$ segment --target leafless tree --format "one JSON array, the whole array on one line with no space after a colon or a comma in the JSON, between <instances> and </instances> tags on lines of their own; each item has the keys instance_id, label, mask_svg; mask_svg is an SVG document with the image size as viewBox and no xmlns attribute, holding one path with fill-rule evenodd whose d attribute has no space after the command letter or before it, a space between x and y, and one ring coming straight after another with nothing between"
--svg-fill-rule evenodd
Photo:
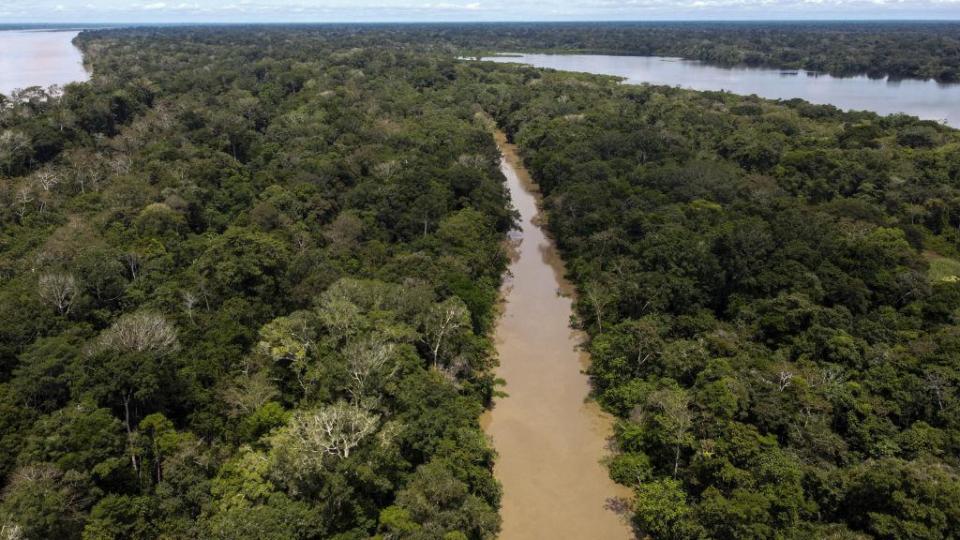
<instances>
[{"instance_id":1,"label":"leafless tree","mask_svg":"<svg viewBox=\"0 0 960 540\"><path fill-rule=\"evenodd\" d=\"M38 292L41 298L47 303L55 307L60 315L64 315L68 314L78 294L78 289L76 280L72 274L64 273L54 272L42 274L39 278L38 283Z\"/></svg>"},{"instance_id":2,"label":"leafless tree","mask_svg":"<svg viewBox=\"0 0 960 540\"><path fill-rule=\"evenodd\" d=\"M352 450L366 437L375 432L379 420L378 416L340 400L335 404L313 410L297 412L289 425L289 434L292 454L301 456L308 462L318 462L325 456L347 458Z\"/></svg>"},{"instance_id":3,"label":"leafless tree","mask_svg":"<svg viewBox=\"0 0 960 540\"><path fill-rule=\"evenodd\" d=\"M122 154L114 157L108 160L109 165L114 175L118 176L129 172L130 168L130 163L128 158Z\"/></svg>"},{"instance_id":4,"label":"leafless tree","mask_svg":"<svg viewBox=\"0 0 960 540\"><path fill-rule=\"evenodd\" d=\"M22 186L16 191L14 204L16 205L15 212L19 222L22 222L35 198L31 189L27 186Z\"/></svg>"},{"instance_id":5,"label":"leafless tree","mask_svg":"<svg viewBox=\"0 0 960 540\"><path fill-rule=\"evenodd\" d=\"M220 395L224 402L230 406L229 416L241 416L250 414L278 396L278 391L276 387L268 378L266 369L251 374L238 377L234 383L223 390Z\"/></svg>"},{"instance_id":6,"label":"leafless tree","mask_svg":"<svg viewBox=\"0 0 960 540\"><path fill-rule=\"evenodd\" d=\"M924 388L928 391L932 393L936 400L940 412L944 411L944 397L950 390L950 385L948 380L941 373L930 371L924 375Z\"/></svg>"},{"instance_id":7,"label":"leafless tree","mask_svg":"<svg viewBox=\"0 0 960 540\"><path fill-rule=\"evenodd\" d=\"M376 177L382 180L388 180L402 170L402 164L397 160L389 160L391 161L381 162L373 167L373 172Z\"/></svg>"},{"instance_id":8,"label":"leafless tree","mask_svg":"<svg viewBox=\"0 0 960 540\"><path fill-rule=\"evenodd\" d=\"M138 253L134 251L125 252L122 257L130 273L132 281L137 279L142 262L142 256Z\"/></svg>"},{"instance_id":9,"label":"leafless tree","mask_svg":"<svg viewBox=\"0 0 960 540\"><path fill-rule=\"evenodd\" d=\"M461 154L457 159L458 164L464 167L480 169L487 167L491 163L489 159L479 154Z\"/></svg>"},{"instance_id":10,"label":"leafless tree","mask_svg":"<svg viewBox=\"0 0 960 540\"><path fill-rule=\"evenodd\" d=\"M395 345L389 342L382 336L374 335L348 344L344 351L347 361L350 383L348 389L354 405L358 405L362 403L366 391L370 385L380 380L387 379L393 376L397 369L396 365L391 366L394 357Z\"/></svg>"},{"instance_id":11,"label":"leafless tree","mask_svg":"<svg viewBox=\"0 0 960 540\"><path fill-rule=\"evenodd\" d=\"M777 376L777 383L778 391L782 392L791 385L794 375L792 372L785 370L780 370Z\"/></svg>"},{"instance_id":12,"label":"leafless tree","mask_svg":"<svg viewBox=\"0 0 960 540\"><path fill-rule=\"evenodd\" d=\"M648 397L647 406L660 412L654 417L664 431L668 442L674 446L674 457L673 476L677 476L682 447L691 441L689 433L693 423L693 414L689 407L690 401L686 391L667 388L653 392Z\"/></svg>"},{"instance_id":13,"label":"leafless tree","mask_svg":"<svg viewBox=\"0 0 960 540\"><path fill-rule=\"evenodd\" d=\"M0 525L0 540L23 540L24 536L21 526L13 522L7 522Z\"/></svg>"},{"instance_id":14,"label":"leafless tree","mask_svg":"<svg viewBox=\"0 0 960 540\"><path fill-rule=\"evenodd\" d=\"M600 283L595 281L587 283L583 288L585 298L594 311L595 320L597 324L599 333L603 333L603 323L604 310L611 300L610 294L607 288Z\"/></svg>"},{"instance_id":15,"label":"leafless tree","mask_svg":"<svg viewBox=\"0 0 960 540\"><path fill-rule=\"evenodd\" d=\"M34 176L35 183L44 191L49 191L59 184L61 180L60 176L50 169L45 169L37 172Z\"/></svg>"},{"instance_id":16,"label":"leafless tree","mask_svg":"<svg viewBox=\"0 0 960 540\"><path fill-rule=\"evenodd\" d=\"M200 299L192 292L184 289L181 293L182 304L184 311L193 322L194 310Z\"/></svg>"},{"instance_id":17,"label":"leafless tree","mask_svg":"<svg viewBox=\"0 0 960 540\"><path fill-rule=\"evenodd\" d=\"M160 357L176 351L179 347L176 330L172 324L161 314L153 311L141 311L130 314L124 315L100 335L98 342L98 346L100 350L110 349L128 352L149 353Z\"/></svg>"},{"instance_id":18,"label":"leafless tree","mask_svg":"<svg viewBox=\"0 0 960 540\"><path fill-rule=\"evenodd\" d=\"M30 138L22 132L10 130L4 130L0 135L0 163L5 162L14 162L18 160L23 160L29 153L31 142Z\"/></svg>"},{"instance_id":19,"label":"leafless tree","mask_svg":"<svg viewBox=\"0 0 960 540\"><path fill-rule=\"evenodd\" d=\"M440 352L445 338L449 338L453 334L469 325L469 312L463 301L456 297L452 297L432 307L425 319L424 326L424 333L431 351L435 368L439 365Z\"/></svg>"}]
</instances>

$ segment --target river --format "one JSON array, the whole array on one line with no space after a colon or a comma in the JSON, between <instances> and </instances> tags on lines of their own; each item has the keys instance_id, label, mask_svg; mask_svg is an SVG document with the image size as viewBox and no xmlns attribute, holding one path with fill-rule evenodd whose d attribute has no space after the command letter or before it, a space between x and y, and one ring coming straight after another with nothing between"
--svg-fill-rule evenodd
<instances>
[{"instance_id":1,"label":"river","mask_svg":"<svg viewBox=\"0 0 960 540\"><path fill-rule=\"evenodd\" d=\"M502 291L505 304L494 335L500 362L497 375L505 380L507 397L498 398L482 422L498 453L494 473L503 486L501 515L503 520L501 540L556 539L625 539L633 537L628 525L614 509L617 498L630 498L630 490L611 481L600 459L609 454L607 444L612 432L612 418L589 399L589 380L583 371L589 358L577 349L583 335L569 328L573 287L564 278L563 264L554 245L538 223L539 201L536 189L517 154L517 149L498 131L497 141L503 155L501 164L514 206L521 215L521 231L516 236L508 275Z\"/></svg>"},{"instance_id":2,"label":"river","mask_svg":"<svg viewBox=\"0 0 960 540\"><path fill-rule=\"evenodd\" d=\"M886 115L901 112L925 119L945 122L950 126L960 128L960 84L942 84L935 81L872 79L865 76L837 77L800 71L785 71L770 69L716 67L696 61L660 57L558 54L523 54L507 56L485 57L481 60L500 62L517 62L543 68L617 76L632 84L645 83L682 87L696 90L727 91L738 94L755 94L763 98L778 99L800 98L812 103L831 104L845 110L867 110Z\"/></svg>"},{"instance_id":3,"label":"river","mask_svg":"<svg viewBox=\"0 0 960 540\"><path fill-rule=\"evenodd\" d=\"M72 44L72 40L78 35L79 31L39 30L0 30L0 94L10 95L12 91L33 86L47 87L51 85L63 85L71 82L88 80L89 75L84 67L81 51Z\"/></svg>"}]
</instances>

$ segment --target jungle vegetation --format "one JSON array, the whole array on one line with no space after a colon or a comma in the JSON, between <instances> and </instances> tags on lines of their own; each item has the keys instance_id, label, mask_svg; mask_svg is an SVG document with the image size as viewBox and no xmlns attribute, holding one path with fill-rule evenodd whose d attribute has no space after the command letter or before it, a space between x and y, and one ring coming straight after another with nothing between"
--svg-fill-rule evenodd
<instances>
[{"instance_id":1,"label":"jungle vegetation","mask_svg":"<svg viewBox=\"0 0 960 540\"><path fill-rule=\"evenodd\" d=\"M385 50L333 47L280 31L261 36L200 31L117 31L82 34L79 42L96 74L90 83L68 85L60 91L26 89L4 100L0 120L0 473L2 538L48 539L243 538L491 538L498 527L498 486L491 475L492 453L477 421L493 390L491 344L487 336L505 259L500 241L513 221L491 134L455 86L431 84L454 76L453 62Z\"/></svg>"},{"instance_id":2,"label":"jungle vegetation","mask_svg":"<svg viewBox=\"0 0 960 540\"><path fill-rule=\"evenodd\" d=\"M577 323L587 331L597 400L618 417L611 477L633 489L637 529L659 539L810 538L954 539L960 520L960 132L909 117L844 112L833 107L650 86L624 86L611 78L548 72L527 67L456 60L458 52L488 46L468 28L323 26L113 29L85 32L77 39L95 73L92 81L51 90L31 88L0 99L0 524L5 538L489 539L497 534L499 489L490 471L495 458L477 420L496 390L490 330L506 258L500 241L514 223L494 143L480 115L490 115L518 144L545 197L548 222L579 291Z\"/></svg>"},{"instance_id":3,"label":"jungle vegetation","mask_svg":"<svg viewBox=\"0 0 960 540\"><path fill-rule=\"evenodd\" d=\"M840 76L865 75L876 78L888 76L894 79L932 79L942 82L960 82L960 24L954 21L936 22L902 21L820 22L625 22L581 23L520 23L508 25L467 25L454 29L444 27L432 30L438 39L444 38L468 47L482 47L483 52L528 51L593 53L679 57L726 67L737 66L800 69Z\"/></svg>"},{"instance_id":4,"label":"jungle vegetation","mask_svg":"<svg viewBox=\"0 0 960 540\"><path fill-rule=\"evenodd\" d=\"M545 197L548 220L579 291L579 322L589 332L590 371L600 403L619 417L615 436L620 453L609 463L612 478L633 488L637 528L657 539L874 538L948 539L960 532L960 274L955 273L960 243L960 132L910 117L841 112L832 107L649 86L626 86L601 78L516 68L510 102L498 110L498 121L512 133Z\"/></svg>"}]
</instances>

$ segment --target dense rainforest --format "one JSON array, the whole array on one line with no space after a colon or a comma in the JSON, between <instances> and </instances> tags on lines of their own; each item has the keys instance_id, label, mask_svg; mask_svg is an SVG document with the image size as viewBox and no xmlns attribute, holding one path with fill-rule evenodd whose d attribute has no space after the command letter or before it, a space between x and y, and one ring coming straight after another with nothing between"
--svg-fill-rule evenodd
<instances>
[{"instance_id":1,"label":"dense rainforest","mask_svg":"<svg viewBox=\"0 0 960 540\"><path fill-rule=\"evenodd\" d=\"M387 50L337 48L281 31L258 34L195 31L86 33L78 40L94 70L93 82L69 85L54 96L34 87L3 100L0 134L0 521L4 539L238 538L491 538L498 527L498 487L491 474L492 453L477 420L491 394L493 353L487 334L505 261L500 241L513 221L491 133L475 117L475 105L439 82L455 78L454 64Z\"/></svg>"},{"instance_id":2,"label":"dense rainforest","mask_svg":"<svg viewBox=\"0 0 960 540\"><path fill-rule=\"evenodd\" d=\"M99 30L77 38L94 72L93 81L48 91L33 87L0 100L0 538L492 539L498 530L499 488L490 471L495 457L477 419L496 391L491 327L506 256L501 242L514 220L485 116L492 117L519 146L545 197L546 218L579 291L577 323L587 331L597 400L618 418L611 477L634 490L634 521L639 531L658 539L829 538L955 539L960 518L960 132L911 117L842 112L832 107L649 86L625 86L610 78L548 72L526 67L456 60L458 54L492 46L483 26L233 27ZM538 47L568 47L539 37Z\"/></svg>"},{"instance_id":3,"label":"dense rainforest","mask_svg":"<svg viewBox=\"0 0 960 540\"><path fill-rule=\"evenodd\" d=\"M960 533L960 278L960 131L906 117L841 112L832 107L648 86L624 86L605 79L517 68L511 101L497 116L524 151L526 163L544 193L548 221L579 290L579 323L590 333L591 373L599 402L620 418L615 436L620 453L609 463L612 477L634 488L637 527L657 539L874 538L949 539Z\"/></svg>"},{"instance_id":4,"label":"dense rainforest","mask_svg":"<svg viewBox=\"0 0 960 540\"><path fill-rule=\"evenodd\" d=\"M429 42L449 42L480 52L538 51L564 53L572 52L679 57L727 67L738 66L801 69L840 76L863 75L874 77L932 79L942 82L960 82L960 23L955 21L931 22L862 21L853 22L604 22L435 25L424 25L412 38L423 41L423 33L431 37ZM411 35L402 28L401 33Z\"/></svg>"}]
</instances>

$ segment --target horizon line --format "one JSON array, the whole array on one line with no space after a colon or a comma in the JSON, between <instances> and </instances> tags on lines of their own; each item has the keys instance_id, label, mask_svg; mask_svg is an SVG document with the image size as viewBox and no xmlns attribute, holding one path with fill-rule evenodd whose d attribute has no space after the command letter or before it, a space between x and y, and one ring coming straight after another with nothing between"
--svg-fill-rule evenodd
<instances>
[{"instance_id":1,"label":"horizon line","mask_svg":"<svg viewBox=\"0 0 960 540\"><path fill-rule=\"evenodd\" d=\"M808 22L815 23L834 22L847 23L870 22L919 22L960 23L960 15L956 18L945 19L932 17L928 18L781 18L762 19L744 18L718 19L709 18L663 19L547 19L527 20L511 19L478 21L474 20L357 20L329 21L315 20L309 21L287 20L263 21L237 21L217 20L195 21L81 21L0 21L0 25L45 25L68 26L99 25L146 26L163 25L254 25L263 26L281 24L321 25L344 24L469 24L473 25L496 24L586 23L686 23L690 22L705 23L801 23Z\"/></svg>"}]
</instances>

